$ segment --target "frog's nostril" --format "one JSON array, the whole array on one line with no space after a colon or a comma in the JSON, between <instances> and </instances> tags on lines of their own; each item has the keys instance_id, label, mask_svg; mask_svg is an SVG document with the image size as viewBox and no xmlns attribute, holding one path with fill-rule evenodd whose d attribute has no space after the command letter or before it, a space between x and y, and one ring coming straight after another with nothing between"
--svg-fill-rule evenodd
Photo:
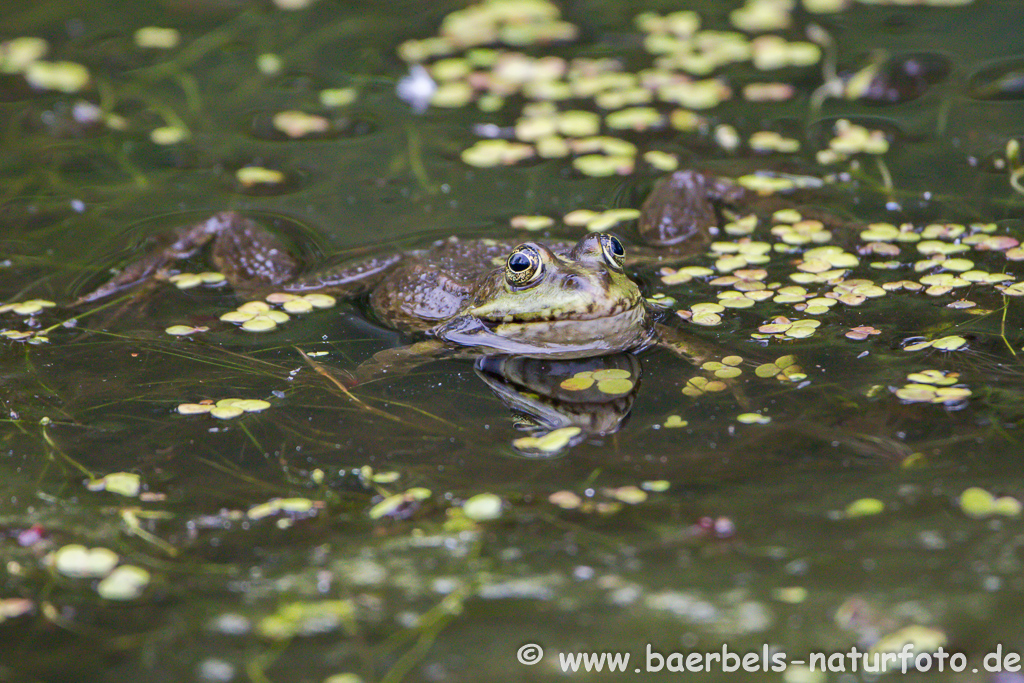
<instances>
[{"instance_id":1,"label":"frog's nostril","mask_svg":"<svg viewBox=\"0 0 1024 683\"><path fill-rule=\"evenodd\" d=\"M562 287L563 291L577 291L583 288L580 278L575 275L567 275L562 282Z\"/></svg>"}]
</instances>

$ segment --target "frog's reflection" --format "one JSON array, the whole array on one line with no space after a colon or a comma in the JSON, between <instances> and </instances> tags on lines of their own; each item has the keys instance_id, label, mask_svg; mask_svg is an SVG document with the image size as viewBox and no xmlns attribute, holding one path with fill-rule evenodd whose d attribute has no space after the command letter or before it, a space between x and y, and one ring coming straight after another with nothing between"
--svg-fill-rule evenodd
<instances>
[{"instance_id":1,"label":"frog's reflection","mask_svg":"<svg viewBox=\"0 0 1024 683\"><path fill-rule=\"evenodd\" d=\"M628 418L640 385L641 366L637 356L627 353L591 358L567 360L538 359L509 356L489 356L476 359L475 372L511 410L516 426L529 436L513 440L513 447L519 454L530 457L551 457L559 455L591 436L601 436L617 432Z\"/></svg>"}]
</instances>

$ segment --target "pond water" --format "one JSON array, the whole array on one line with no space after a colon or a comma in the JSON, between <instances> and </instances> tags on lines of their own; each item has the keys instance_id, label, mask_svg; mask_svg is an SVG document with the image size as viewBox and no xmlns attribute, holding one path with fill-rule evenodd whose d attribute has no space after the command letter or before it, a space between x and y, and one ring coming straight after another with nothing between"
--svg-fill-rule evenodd
<instances>
[{"instance_id":1,"label":"pond water","mask_svg":"<svg viewBox=\"0 0 1024 683\"><path fill-rule=\"evenodd\" d=\"M846 652L911 652L921 668L950 652L941 680L1019 682L1008 654L1022 651L1021 400L1024 393L1022 166L1019 149L1024 113L1023 5L1015 0L940 2L495 2L268 2L172 0L135 5L99 0L87 4L7 2L0 23L0 259L0 372L0 681L542 681L563 679L566 653L629 653L628 675L696 666L677 653L756 653L754 671L728 672L712 661L708 680L781 678L789 683L872 679ZM663 176L679 167L734 180L760 199L719 208L715 241L690 258L636 265L629 272L666 310L664 323L709 352L696 365L667 347L583 361L447 358L397 368L377 355L419 340L377 323L364 297L299 314L260 334L219 318L243 303L230 286L212 281L185 290L163 281L76 306L73 302L146 253L159 234L231 209L281 234L308 267L423 247L446 236L546 241L610 227L641 254L634 211ZM403 101L395 87L425 64L416 82L431 102ZM160 275L212 271L202 251ZM812 653L823 653L830 671L811 670ZM587 679L621 680L608 666Z\"/></svg>"}]
</instances>

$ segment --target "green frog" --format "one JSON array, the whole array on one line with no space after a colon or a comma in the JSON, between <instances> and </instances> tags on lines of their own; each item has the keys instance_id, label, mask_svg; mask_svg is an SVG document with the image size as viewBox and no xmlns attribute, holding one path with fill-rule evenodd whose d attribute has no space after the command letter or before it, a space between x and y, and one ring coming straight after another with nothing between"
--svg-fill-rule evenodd
<instances>
[{"instance_id":1,"label":"green frog","mask_svg":"<svg viewBox=\"0 0 1024 683\"><path fill-rule=\"evenodd\" d=\"M743 191L731 183L691 171L677 172L657 185L642 208L639 229L642 240L652 247L631 261L619 239L609 234L587 234L577 242L527 243L485 239L464 240L454 237L434 243L429 248L384 256L304 274L299 261L276 236L237 212L223 212L199 223L172 231L156 248L78 302L92 302L138 283L165 275L175 261L190 257L211 241L211 259L241 296L259 296L274 291L301 293L318 291L350 298L368 292L371 311L384 324L399 330L427 333L433 342L412 347L412 355L436 352L444 346L471 350L479 354L507 354L537 358L582 358L644 349L655 343L670 341L673 349L697 361L705 357L696 344L659 324L661 310L647 302L625 268L637 259L683 257L702 250L716 229L719 203L740 201ZM383 364L399 362L395 354L378 360Z\"/></svg>"}]
</instances>

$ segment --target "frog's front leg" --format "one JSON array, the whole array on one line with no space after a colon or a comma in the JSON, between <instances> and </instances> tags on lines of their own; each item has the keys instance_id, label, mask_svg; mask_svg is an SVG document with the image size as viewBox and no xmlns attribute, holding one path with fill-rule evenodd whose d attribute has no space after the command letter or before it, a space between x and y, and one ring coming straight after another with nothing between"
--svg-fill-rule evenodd
<instances>
[{"instance_id":1,"label":"frog's front leg","mask_svg":"<svg viewBox=\"0 0 1024 683\"><path fill-rule=\"evenodd\" d=\"M196 224L175 229L160 239L160 243L140 259L128 265L108 282L78 299L75 304L91 302L159 277L174 263L192 256L210 241L214 242L211 258L216 268L221 271L236 290L244 292L260 287L279 284L292 279L299 268L299 263L278 238L249 219L234 212L222 212Z\"/></svg>"}]
</instances>

